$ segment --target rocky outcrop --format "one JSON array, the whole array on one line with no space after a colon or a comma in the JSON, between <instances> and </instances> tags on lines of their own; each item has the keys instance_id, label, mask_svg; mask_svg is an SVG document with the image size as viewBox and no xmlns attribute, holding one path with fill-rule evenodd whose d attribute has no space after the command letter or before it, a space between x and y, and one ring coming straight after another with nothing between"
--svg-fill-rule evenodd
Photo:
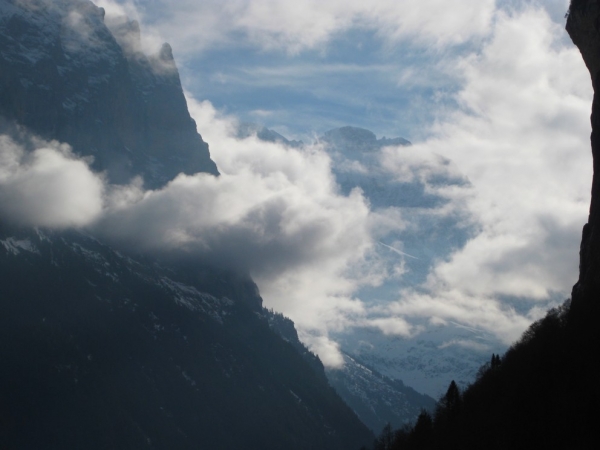
<instances>
[{"instance_id":1,"label":"rocky outcrop","mask_svg":"<svg viewBox=\"0 0 600 450\"><path fill-rule=\"evenodd\" d=\"M573 0L569 12L566 28L572 40L580 50L586 65L590 71L592 83L595 92L592 106L591 121L592 126L591 143L594 173L592 187L592 197L588 222L583 229L580 253L580 274L579 279L573 290L572 297L572 313L576 316L585 316L597 311L600 306L598 299L600 295L600 96L600 3L596 0Z\"/></svg>"},{"instance_id":2,"label":"rocky outcrop","mask_svg":"<svg viewBox=\"0 0 600 450\"><path fill-rule=\"evenodd\" d=\"M0 4L0 115L16 122L42 137L69 143L79 155L93 156L95 170L106 171L111 182L126 183L134 176L143 175L146 186L152 188L160 187L181 172L188 174L206 172L217 175L218 171L209 154L208 147L197 132L195 123L190 116L170 46L166 43L157 54L149 56L141 52L139 24L125 20L106 24L104 10L86 0L32 0L28 1L2 0Z\"/></svg>"}]
</instances>

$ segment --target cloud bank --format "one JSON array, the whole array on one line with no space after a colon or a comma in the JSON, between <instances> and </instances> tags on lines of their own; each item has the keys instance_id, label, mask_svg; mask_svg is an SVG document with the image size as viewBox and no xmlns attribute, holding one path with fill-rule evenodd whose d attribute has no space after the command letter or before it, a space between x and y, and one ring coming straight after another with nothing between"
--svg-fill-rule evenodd
<instances>
[{"instance_id":1,"label":"cloud bank","mask_svg":"<svg viewBox=\"0 0 600 450\"><path fill-rule=\"evenodd\" d=\"M390 306L390 313L412 317L440 317L491 330L506 343L512 341L539 312L534 303L566 298L576 278L580 232L587 215L592 168L589 152L589 116L591 93L589 78L576 49L562 42L562 29L542 10L530 7L510 12L498 11L489 40L481 52L464 56L453 69L464 76L464 87L456 97L459 108L449 112L433 129L433 137L414 146L415 153L431 153L443 155L453 161L471 182L473 192L437 191L453 201L467 202L468 209L481 230L465 246L437 263L422 287L403 291L398 301ZM402 153L390 151L384 155L385 166L396 172L405 163ZM511 299L520 299L517 311Z\"/></svg>"}]
</instances>

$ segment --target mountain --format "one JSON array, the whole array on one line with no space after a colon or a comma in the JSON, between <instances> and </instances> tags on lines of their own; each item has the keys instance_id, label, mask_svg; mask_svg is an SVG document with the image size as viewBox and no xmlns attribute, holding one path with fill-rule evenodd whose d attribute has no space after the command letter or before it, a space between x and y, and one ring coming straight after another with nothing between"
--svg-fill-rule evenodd
<instances>
[{"instance_id":1,"label":"mountain","mask_svg":"<svg viewBox=\"0 0 600 450\"><path fill-rule=\"evenodd\" d=\"M254 123L242 123L238 125L237 138L244 139L254 135L259 139L266 142L280 143L287 146L295 148L299 148L304 145L303 141L289 140L287 138L273 130L267 128Z\"/></svg>"},{"instance_id":2,"label":"mountain","mask_svg":"<svg viewBox=\"0 0 600 450\"><path fill-rule=\"evenodd\" d=\"M373 435L331 387L317 357L285 340L272 327L272 313L264 309L257 287L248 276L209 266L184 255L150 255L108 245L88 230L28 228L0 219L0 449L129 448L133 449L352 449L372 441ZM0 135L8 130L69 144L77 156L93 158L93 169L104 172L108 182L119 184L141 175L147 187L158 188L180 173L219 173L188 112L170 47L164 45L158 54L149 57L140 51L138 24L122 19L106 19L103 9L83 0L0 0Z\"/></svg>"},{"instance_id":3,"label":"mountain","mask_svg":"<svg viewBox=\"0 0 600 450\"><path fill-rule=\"evenodd\" d=\"M343 192L347 194L352 190L359 187L375 212L384 215L389 211L399 211L403 222L395 229L389 226L387 232L379 237L380 245L377 249L381 259L388 261L390 273L401 258L404 272L401 277L385 281L380 287L361 290L359 297L369 305L395 301L402 288L415 287L425 282L435 260L464 245L470 233L462 226L456 226L457 217L434 213L448 201L435 193L431 186L442 185L463 186L469 182L456 174L438 174L436 180L424 179L418 175L398 180L397 175L386 169L381 161L383 147L391 147L406 155L407 162L411 161L414 153L410 142L402 137L377 139L375 134L365 129L347 126L326 132L319 140L333 160L332 170ZM435 327L423 323L427 331L412 339L395 336L388 336L370 329L358 329L337 334L336 339L347 354L391 378L401 380L409 386L436 398L443 393L452 378L464 386L473 378L481 364L488 359L490 354L505 349L487 333L451 324ZM395 250L399 242L402 247L402 257Z\"/></svg>"},{"instance_id":4,"label":"mountain","mask_svg":"<svg viewBox=\"0 0 600 450\"><path fill-rule=\"evenodd\" d=\"M407 386L401 381L387 377L361 363L347 354L344 354L344 365L340 369L328 368L326 372L330 383L364 423L374 432L379 432L388 424L398 428L405 425L412 424L423 410L433 411L437 402L432 397L422 394Z\"/></svg>"},{"instance_id":5,"label":"mountain","mask_svg":"<svg viewBox=\"0 0 600 450\"><path fill-rule=\"evenodd\" d=\"M428 410L433 411L436 402L433 398L419 393L407 386L401 381L387 377L361 363L347 354L343 354L344 364L341 368L325 368L325 372L329 383L367 426L374 432L378 432L388 424L398 427L413 422L422 410ZM292 321L281 314L269 311L269 321L270 327L298 350L304 357L320 374L324 367L317 357L306 349L299 339Z\"/></svg>"},{"instance_id":6,"label":"mountain","mask_svg":"<svg viewBox=\"0 0 600 450\"><path fill-rule=\"evenodd\" d=\"M342 148L345 153L353 153L360 156L366 152L376 150L386 146L407 146L411 145L410 141L400 137L389 139L385 137L378 139L374 133L369 130L357 127L346 126L339 128L330 130L324 133L319 140L328 144L337 149Z\"/></svg>"},{"instance_id":7,"label":"mountain","mask_svg":"<svg viewBox=\"0 0 600 450\"><path fill-rule=\"evenodd\" d=\"M574 43L580 50L584 61L590 73L594 94L591 116L592 131L591 138L591 148L593 157L594 173L592 184L592 196L588 223L583 227L580 254L580 273L578 283L574 286L572 295L573 303L573 308L582 320L589 320L599 314L600 280L598 275L600 267L600 183L598 178L600 174L598 167L600 163L600 105L598 101L600 77L600 34L595 24L600 20L599 2L590 0L572 0L566 27L569 34Z\"/></svg>"},{"instance_id":8,"label":"mountain","mask_svg":"<svg viewBox=\"0 0 600 450\"><path fill-rule=\"evenodd\" d=\"M466 186L469 182L457 172L436 170L435 177L423 176L418 172L421 162L417 160L416 169L407 176L400 178L385 167L381 157L383 148L394 148L405 157L408 169L415 156L411 143L402 137L378 139L370 130L348 126L327 131L319 140L332 159L332 170L343 193L348 194L351 190L359 187L377 215L399 212L402 221L395 229L388 225L387 231L379 237L380 245L377 249L379 257L388 262L391 273L395 264L402 260L403 275L386 281L381 286L361 290L358 295L366 304L379 304L396 300L401 289L417 286L425 282L436 259L441 259L464 245L470 236L470 230L460 217L437 213L449 200L435 192L435 186ZM425 322L421 324L426 331L411 339L395 336L388 336L371 329L360 329L339 333L335 337L347 354L392 379L400 379L409 386L436 398L444 392L452 378L464 387L473 379L480 367L492 353L504 351L506 347L487 332L450 323L443 326L432 326ZM403 256L397 253L399 243ZM441 162L442 168L450 162Z\"/></svg>"},{"instance_id":9,"label":"mountain","mask_svg":"<svg viewBox=\"0 0 600 450\"><path fill-rule=\"evenodd\" d=\"M360 187L373 208L404 207L429 207L438 200L425 192L424 186L410 182L397 182L390 173L382 171L378 161L379 151L384 147L410 147L411 143L403 138L377 138L375 134L368 130L356 127L348 126L330 130L318 139L323 145L325 150L331 155L333 162L332 170L343 193L347 195L354 187Z\"/></svg>"},{"instance_id":10,"label":"mountain","mask_svg":"<svg viewBox=\"0 0 600 450\"><path fill-rule=\"evenodd\" d=\"M0 115L27 128L46 140L56 140L70 144L76 153L94 158L94 170L106 171L112 183L127 183L133 176L142 175L147 187L154 188L162 186L182 171L187 174L206 172L217 175L218 171L209 154L208 147L197 132L195 123L189 114L170 46L166 43L156 55L147 56L141 50L139 24L125 20L113 21L110 30L104 21L104 10L87 1L63 0L1 0L0 5Z\"/></svg>"},{"instance_id":11,"label":"mountain","mask_svg":"<svg viewBox=\"0 0 600 450\"><path fill-rule=\"evenodd\" d=\"M349 449L370 441L372 436L328 384L322 368L315 371L298 351L269 328L268 312L264 310L253 282L209 267L189 267L125 255L80 232L27 231L3 228L0 240L0 284L3 290L0 305L0 400L0 448L137 448L278 449L282 448Z\"/></svg>"},{"instance_id":12,"label":"mountain","mask_svg":"<svg viewBox=\"0 0 600 450\"><path fill-rule=\"evenodd\" d=\"M449 324L431 329L421 335L411 338L399 336L386 336L375 330L369 329L361 329L337 335L342 349L351 357L374 369L389 378L400 380L408 386L437 399L444 393L450 381L455 380L460 386L465 387L473 380L482 364L486 362L493 352L503 352L505 347L496 344L489 334Z\"/></svg>"}]
</instances>

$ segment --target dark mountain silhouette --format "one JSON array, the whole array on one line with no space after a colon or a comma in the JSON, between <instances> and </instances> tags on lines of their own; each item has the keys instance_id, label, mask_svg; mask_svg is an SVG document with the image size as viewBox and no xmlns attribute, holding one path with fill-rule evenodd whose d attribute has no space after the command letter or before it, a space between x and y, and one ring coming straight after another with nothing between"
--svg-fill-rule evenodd
<instances>
[{"instance_id":1,"label":"dark mountain silhouette","mask_svg":"<svg viewBox=\"0 0 600 450\"><path fill-rule=\"evenodd\" d=\"M309 365L296 348L270 329L268 312L262 308L256 287L250 280L208 267L186 267L122 254L88 236L75 232L22 231L3 227L0 240L0 448L31 449L50 448L247 449L346 449L370 440L370 433L328 384L322 366Z\"/></svg>"},{"instance_id":2,"label":"dark mountain silhouette","mask_svg":"<svg viewBox=\"0 0 600 450\"><path fill-rule=\"evenodd\" d=\"M170 46L165 43L157 55L147 56L141 51L139 24L126 20L114 21L109 29L104 21L104 10L85 0L29 0L25 2L13 0L1 0L0 8L0 115L15 121L45 139L69 143L77 154L94 156L94 169L107 172L111 182L124 183L134 176L143 175L147 187L154 188L162 186L181 172L188 174L203 172L218 174L216 166L209 156L208 146L196 131L196 125L189 113Z\"/></svg>"},{"instance_id":3,"label":"dark mountain silhouette","mask_svg":"<svg viewBox=\"0 0 600 450\"><path fill-rule=\"evenodd\" d=\"M566 28L573 41L580 50L591 75L594 93L591 118L592 126L591 145L594 163L594 174L589 219L583 229L580 253L580 274L571 296L561 307L553 309L542 319L534 323L503 356L492 355L489 362L480 369L477 379L462 393L453 382L442 397L434 414L422 413L414 426L394 431L388 426L375 442L373 449L518 449L541 448L564 449L591 449L600 446L598 427L600 420L600 386L598 382L600 363L600 330L598 323L600 308L600 169L600 71L600 5L597 0L572 0Z\"/></svg>"},{"instance_id":4,"label":"dark mountain silhouette","mask_svg":"<svg viewBox=\"0 0 600 450\"><path fill-rule=\"evenodd\" d=\"M0 449L303 449L352 449L372 440L373 435L328 384L322 364L315 355L283 339L273 328L272 313L264 309L256 285L248 277L175 257L163 258L120 252L84 232L21 228L1 220L0 225ZM138 24L119 19L106 26L103 10L84 0L0 0L0 123L4 128L69 143L79 156L94 156L94 169L105 171L111 182L119 183L141 174L149 187L159 187L179 173L218 172L188 112L170 47L164 45L158 55L146 56L140 50Z\"/></svg>"}]
</instances>

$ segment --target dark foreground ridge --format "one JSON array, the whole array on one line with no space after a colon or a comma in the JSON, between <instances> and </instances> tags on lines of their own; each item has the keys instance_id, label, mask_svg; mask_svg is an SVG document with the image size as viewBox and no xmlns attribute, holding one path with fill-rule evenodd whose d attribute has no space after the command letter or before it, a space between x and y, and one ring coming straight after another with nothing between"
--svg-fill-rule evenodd
<instances>
[{"instance_id":1,"label":"dark foreground ridge","mask_svg":"<svg viewBox=\"0 0 600 450\"><path fill-rule=\"evenodd\" d=\"M0 438L0 449L257 449L352 449L372 440L372 435L328 384L321 363L312 355L313 363L269 327L271 313L263 309L255 286L250 280L208 267L186 267L126 256L88 236L74 232L53 233L2 228L0 232Z\"/></svg>"},{"instance_id":2,"label":"dark foreground ridge","mask_svg":"<svg viewBox=\"0 0 600 450\"><path fill-rule=\"evenodd\" d=\"M600 329L598 322L600 307L600 96L600 3L596 0L572 0L566 28L573 41L577 45L590 72L595 93L591 117L592 126L591 145L594 163L594 175L589 219L583 229L580 253L580 276L572 292L572 298L561 306L548 312L546 317L533 324L502 358L494 354L489 363L482 367L475 382L462 393L453 382L439 402L435 414L422 413L414 426L395 431L387 427L373 445L375 450L418 449L591 449L600 447L600 434L597 427L600 422L600 385L598 381L600 365Z\"/></svg>"}]
</instances>

